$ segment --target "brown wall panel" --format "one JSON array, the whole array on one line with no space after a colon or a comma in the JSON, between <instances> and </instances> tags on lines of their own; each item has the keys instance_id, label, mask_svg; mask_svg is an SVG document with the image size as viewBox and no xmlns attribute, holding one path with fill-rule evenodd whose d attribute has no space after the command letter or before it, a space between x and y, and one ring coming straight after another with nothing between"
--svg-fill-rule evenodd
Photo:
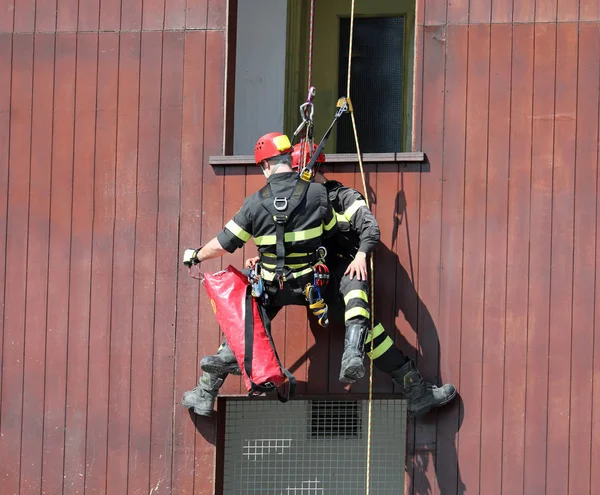
<instances>
[{"instance_id":1,"label":"brown wall panel","mask_svg":"<svg viewBox=\"0 0 600 495\"><path fill-rule=\"evenodd\" d=\"M100 31L120 31L121 27L121 0L101 0L100 3L99 28Z\"/></svg>"},{"instance_id":2,"label":"brown wall panel","mask_svg":"<svg viewBox=\"0 0 600 495\"><path fill-rule=\"evenodd\" d=\"M38 405L44 403L46 324L48 293L48 259L50 220L50 197L53 106L54 58L54 35L35 35L34 45L33 89L31 165L28 250L31 255L27 257L27 299L38 303L26 306L25 332L24 373L23 388L28 391L23 395L23 409L32 413L23 415L22 450L21 487L23 491L41 491L42 472L43 410Z\"/></svg>"},{"instance_id":3,"label":"brown wall panel","mask_svg":"<svg viewBox=\"0 0 600 495\"><path fill-rule=\"evenodd\" d=\"M84 2L80 2L78 14L78 25L77 27L79 31L97 31L99 26L99 20L100 16L99 9L100 0L87 0Z\"/></svg>"},{"instance_id":4,"label":"brown wall panel","mask_svg":"<svg viewBox=\"0 0 600 495\"><path fill-rule=\"evenodd\" d=\"M208 0L188 0L186 10L186 28L191 29L206 29L207 25L207 18L208 12L207 10Z\"/></svg>"},{"instance_id":5,"label":"brown wall panel","mask_svg":"<svg viewBox=\"0 0 600 495\"><path fill-rule=\"evenodd\" d=\"M596 218L598 170L598 109L600 105L598 79L600 72L600 33L597 27L591 24L581 24L579 32L579 45L577 95L577 121L575 159L574 247L573 266L573 293L570 403L569 468L569 494L584 493L590 489L591 449L581 447L592 439L592 445L597 445L592 436L592 425L593 389L589 374L594 368L594 315L595 266L596 259L595 246L597 231Z\"/></svg>"},{"instance_id":6,"label":"brown wall panel","mask_svg":"<svg viewBox=\"0 0 600 495\"><path fill-rule=\"evenodd\" d=\"M535 5L535 22L552 22L557 20L557 6L558 0L536 0Z\"/></svg>"},{"instance_id":7,"label":"brown wall panel","mask_svg":"<svg viewBox=\"0 0 600 495\"><path fill-rule=\"evenodd\" d=\"M550 307L552 216L552 181L553 141L549 138L554 132L553 112L555 103L555 60L556 24L542 23L535 26L532 144L531 206L530 217L531 227L530 244L528 328L527 350L525 450L525 470L524 493L545 492L547 423L549 318Z\"/></svg>"},{"instance_id":8,"label":"brown wall panel","mask_svg":"<svg viewBox=\"0 0 600 495\"><path fill-rule=\"evenodd\" d=\"M600 3L595 0L579 0L579 19L582 21L594 21L598 22L600 19Z\"/></svg>"},{"instance_id":9,"label":"brown wall panel","mask_svg":"<svg viewBox=\"0 0 600 495\"><path fill-rule=\"evenodd\" d=\"M566 368L571 356L573 289L574 186L577 100L578 27L576 23L558 23L556 37L556 62L557 66L556 79L554 122L554 161L552 187L552 251L548 378L549 385L548 406L547 485L556 493L568 493L568 479L569 461L568 456L570 412L569 408L571 375Z\"/></svg>"},{"instance_id":10,"label":"brown wall panel","mask_svg":"<svg viewBox=\"0 0 600 495\"><path fill-rule=\"evenodd\" d=\"M201 166L203 147L204 75L206 44L206 32L186 32L185 39L183 94L183 100L191 103L183 106L182 123L181 198L179 244L182 248L200 246L202 183ZM198 363L198 340L203 338L204 332L198 325L198 303L199 291L204 290L199 281L193 279L186 274L183 268L178 282L177 303L177 326L175 364L175 402L179 404L183 391L192 389L196 384L199 372ZM173 454L173 491L180 493L192 493L194 480L194 455L196 439L196 431L188 410L178 406L175 410L173 440L178 447Z\"/></svg>"},{"instance_id":11,"label":"brown wall panel","mask_svg":"<svg viewBox=\"0 0 600 495\"><path fill-rule=\"evenodd\" d=\"M35 25L35 8L36 10L35 0L15 0L13 9L13 31L16 33L30 33L34 31Z\"/></svg>"},{"instance_id":12,"label":"brown wall panel","mask_svg":"<svg viewBox=\"0 0 600 495\"><path fill-rule=\"evenodd\" d=\"M14 0L0 0L0 33L9 33L13 32L14 18Z\"/></svg>"},{"instance_id":13,"label":"brown wall panel","mask_svg":"<svg viewBox=\"0 0 600 495\"><path fill-rule=\"evenodd\" d=\"M512 27L508 24L492 25L490 35L489 133L488 138L486 223L484 309L483 318L482 388L481 407L481 444L487 446L481 451L480 488L481 493L500 494L502 486L502 449L503 403L505 338L506 318L505 313L506 297L508 184L510 122Z\"/></svg>"},{"instance_id":14,"label":"brown wall panel","mask_svg":"<svg viewBox=\"0 0 600 495\"><path fill-rule=\"evenodd\" d=\"M511 96L510 147L508 207L507 266L506 299L505 372L503 422L503 455L502 488L504 494L523 494L525 425L525 398L526 390L524 376L527 354L527 323L529 251L524 241L529 239L530 227L531 148L533 90L533 24L523 24L513 26Z\"/></svg>"},{"instance_id":15,"label":"brown wall panel","mask_svg":"<svg viewBox=\"0 0 600 495\"><path fill-rule=\"evenodd\" d=\"M181 29L185 27L186 4L185 0L165 0L165 9L164 30Z\"/></svg>"},{"instance_id":16,"label":"brown wall panel","mask_svg":"<svg viewBox=\"0 0 600 495\"><path fill-rule=\"evenodd\" d=\"M3 489L10 493L18 493L21 462L21 440L23 405L23 361L25 337L27 258L23 253L28 241L29 196L32 107L33 53L34 44L32 35L17 34L13 36L10 145L9 152L8 201L6 216L6 262L4 300L3 355L2 386L0 402L0 475Z\"/></svg>"},{"instance_id":17,"label":"brown wall panel","mask_svg":"<svg viewBox=\"0 0 600 495\"><path fill-rule=\"evenodd\" d=\"M57 0L37 0L35 7L35 32L47 32L51 33L56 31L57 25Z\"/></svg>"},{"instance_id":18,"label":"brown wall panel","mask_svg":"<svg viewBox=\"0 0 600 495\"><path fill-rule=\"evenodd\" d=\"M142 29L146 31L153 30L162 30L164 26L165 12L165 0L143 0Z\"/></svg>"},{"instance_id":19,"label":"brown wall panel","mask_svg":"<svg viewBox=\"0 0 600 495\"><path fill-rule=\"evenodd\" d=\"M492 2L492 6L491 23L511 23L513 16L513 0L496 0Z\"/></svg>"},{"instance_id":20,"label":"brown wall panel","mask_svg":"<svg viewBox=\"0 0 600 495\"><path fill-rule=\"evenodd\" d=\"M91 301L92 232L94 217L94 167L95 120L98 35L90 34L78 34L77 44L75 114L75 130L73 180L73 199L69 315L66 401L68 405L65 420L64 484L65 490L83 491L85 480L81 474L85 472L85 460L88 378L88 362L89 328Z\"/></svg>"},{"instance_id":21,"label":"brown wall panel","mask_svg":"<svg viewBox=\"0 0 600 495\"><path fill-rule=\"evenodd\" d=\"M56 25L56 32L69 32L77 30L78 18L78 12L79 4L78 0L57 0Z\"/></svg>"},{"instance_id":22,"label":"brown wall panel","mask_svg":"<svg viewBox=\"0 0 600 495\"><path fill-rule=\"evenodd\" d=\"M118 57L119 41L117 33L101 33L98 39L98 64L95 156L93 241L92 250L92 275L89 350L89 373L87 407L85 490L94 493L102 493L106 488L107 438L109 395L110 328L114 223L115 207L115 169L118 73Z\"/></svg>"},{"instance_id":23,"label":"brown wall panel","mask_svg":"<svg viewBox=\"0 0 600 495\"><path fill-rule=\"evenodd\" d=\"M492 0L482 0L480 1L470 2L469 11L469 22L473 24L477 23L490 24L492 20L492 10L493 4Z\"/></svg>"},{"instance_id":24,"label":"brown wall panel","mask_svg":"<svg viewBox=\"0 0 600 495\"><path fill-rule=\"evenodd\" d=\"M131 416L129 436L129 466L128 487L129 493L145 493L150 491L149 473L151 439L152 397L154 340L157 329L154 322L155 307L161 303L155 297L158 202L158 173L160 130L160 107L162 52L162 32L151 32L141 34L138 151L137 197L135 243L134 292L132 335L131 394Z\"/></svg>"},{"instance_id":25,"label":"brown wall panel","mask_svg":"<svg viewBox=\"0 0 600 495\"><path fill-rule=\"evenodd\" d=\"M177 282L180 267L177 254L181 172L181 141L184 44L183 32L164 32L163 39L163 51L160 138L157 243L156 300L160 302L155 311L155 322L153 372L151 448L150 465L150 485L170 492L172 484L172 409L174 401L174 362Z\"/></svg>"},{"instance_id":26,"label":"brown wall panel","mask_svg":"<svg viewBox=\"0 0 600 495\"><path fill-rule=\"evenodd\" d=\"M128 450L128 435L130 424L130 398L131 392L130 381L133 289L136 206L136 196L130 193L135 190L137 175L138 113L139 89L140 33L125 33L120 36L119 55L116 166L116 190L114 236L113 274L111 318L110 362L107 476L107 492L125 492L127 488Z\"/></svg>"},{"instance_id":27,"label":"brown wall panel","mask_svg":"<svg viewBox=\"0 0 600 495\"><path fill-rule=\"evenodd\" d=\"M470 462L462 465L463 480L469 490L480 492L481 394L482 359L484 334L483 319L485 296L485 245L487 200L486 196L489 114L490 48L490 25L481 24L469 26L469 43L467 81L468 88L466 112L466 141L464 178L465 179L462 288L462 312L460 342L460 387L463 404L463 423L470 426L460 431L458 453L460 459L469 458ZM451 261L453 265L459 263Z\"/></svg>"},{"instance_id":28,"label":"brown wall panel","mask_svg":"<svg viewBox=\"0 0 600 495\"><path fill-rule=\"evenodd\" d=\"M129 0L125 2L122 2L121 13L121 30L125 31L140 30L142 22L142 6L143 0Z\"/></svg>"},{"instance_id":29,"label":"brown wall panel","mask_svg":"<svg viewBox=\"0 0 600 495\"><path fill-rule=\"evenodd\" d=\"M535 21L536 0L520 0L517 2L513 2L513 23L527 23Z\"/></svg>"}]
</instances>

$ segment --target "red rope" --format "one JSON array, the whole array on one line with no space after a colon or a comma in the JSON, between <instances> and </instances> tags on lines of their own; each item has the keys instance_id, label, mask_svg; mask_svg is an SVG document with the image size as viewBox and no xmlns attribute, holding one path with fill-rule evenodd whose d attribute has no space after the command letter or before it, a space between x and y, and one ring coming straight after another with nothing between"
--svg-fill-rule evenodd
<instances>
[{"instance_id":1,"label":"red rope","mask_svg":"<svg viewBox=\"0 0 600 495\"><path fill-rule=\"evenodd\" d=\"M313 34L314 14L314 10L315 0L311 0L310 18L309 33L309 48L308 71L308 79L307 88L311 88L312 65L313 43Z\"/></svg>"}]
</instances>

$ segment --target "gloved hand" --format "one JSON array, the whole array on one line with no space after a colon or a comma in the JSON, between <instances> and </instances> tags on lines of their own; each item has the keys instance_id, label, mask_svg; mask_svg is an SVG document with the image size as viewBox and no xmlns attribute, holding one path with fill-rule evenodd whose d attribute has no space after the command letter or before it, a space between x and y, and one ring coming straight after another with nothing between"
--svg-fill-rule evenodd
<instances>
[{"instance_id":1,"label":"gloved hand","mask_svg":"<svg viewBox=\"0 0 600 495\"><path fill-rule=\"evenodd\" d=\"M197 258L197 254L200 249L201 248L195 249L193 249L189 248L184 251L183 260L183 264L189 268L194 265L199 264L200 262Z\"/></svg>"}]
</instances>

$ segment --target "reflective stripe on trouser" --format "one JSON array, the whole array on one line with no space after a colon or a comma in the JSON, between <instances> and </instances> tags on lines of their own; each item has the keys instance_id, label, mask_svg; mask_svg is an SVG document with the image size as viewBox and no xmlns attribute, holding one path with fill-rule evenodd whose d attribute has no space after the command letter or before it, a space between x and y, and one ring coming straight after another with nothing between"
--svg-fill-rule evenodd
<instances>
[{"instance_id":1,"label":"reflective stripe on trouser","mask_svg":"<svg viewBox=\"0 0 600 495\"><path fill-rule=\"evenodd\" d=\"M400 350L396 347L392 338L386 334L385 330L382 324L378 323L367 337L365 344L365 352L374 362L375 367L386 373L390 373L398 369L405 364L408 360Z\"/></svg>"},{"instance_id":2,"label":"reflective stripe on trouser","mask_svg":"<svg viewBox=\"0 0 600 495\"><path fill-rule=\"evenodd\" d=\"M369 288L367 281L352 279L345 275L340 279L340 294L344 301L344 319L346 324L353 322L355 323L364 322L370 327L370 307L368 298Z\"/></svg>"}]
</instances>

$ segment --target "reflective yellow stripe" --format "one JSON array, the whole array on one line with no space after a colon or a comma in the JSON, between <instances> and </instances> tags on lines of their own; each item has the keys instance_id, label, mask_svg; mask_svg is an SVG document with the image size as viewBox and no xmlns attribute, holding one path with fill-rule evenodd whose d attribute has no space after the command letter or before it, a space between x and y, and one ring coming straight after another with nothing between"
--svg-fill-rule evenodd
<instances>
[{"instance_id":1,"label":"reflective yellow stripe","mask_svg":"<svg viewBox=\"0 0 600 495\"><path fill-rule=\"evenodd\" d=\"M349 300L352 299L361 299L368 303L368 297L365 291L359 289L355 289L348 292L344 297L344 301L347 306Z\"/></svg>"},{"instance_id":2,"label":"reflective yellow stripe","mask_svg":"<svg viewBox=\"0 0 600 495\"><path fill-rule=\"evenodd\" d=\"M287 253L285 258L297 257L308 256L314 253ZM265 253L261 253L262 256L276 258L276 254L267 252Z\"/></svg>"},{"instance_id":3,"label":"reflective yellow stripe","mask_svg":"<svg viewBox=\"0 0 600 495\"><path fill-rule=\"evenodd\" d=\"M348 221L342 214L335 212L335 213L337 220L338 223L348 223Z\"/></svg>"},{"instance_id":4,"label":"reflective yellow stripe","mask_svg":"<svg viewBox=\"0 0 600 495\"><path fill-rule=\"evenodd\" d=\"M313 239L321 236L323 232L323 225L310 229L302 231L300 231L285 233L284 242L294 242ZM255 237L254 241L257 246L272 245L276 244L276 235L266 235L262 236Z\"/></svg>"},{"instance_id":5,"label":"reflective yellow stripe","mask_svg":"<svg viewBox=\"0 0 600 495\"><path fill-rule=\"evenodd\" d=\"M347 321L352 318L360 315L365 317L369 319L370 315L369 311L363 308L359 307L355 307L345 312L345 321Z\"/></svg>"},{"instance_id":6,"label":"reflective yellow stripe","mask_svg":"<svg viewBox=\"0 0 600 495\"><path fill-rule=\"evenodd\" d=\"M367 352L367 355L373 360L374 360L380 357L394 345L394 343L391 338L387 335L386 339L371 352Z\"/></svg>"},{"instance_id":7,"label":"reflective yellow stripe","mask_svg":"<svg viewBox=\"0 0 600 495\"><path fill-rule=\"evenodd\" d=\"M308 266L307 262L302 264L285 264L284 266L288 267L291 269L299 269ZM263 268L273 269L277 268L275 264L270 264L262 263Z\"/></svg>"},{"instance_id":8,"label":"reflective yellow stripe","mask_svg":"<svg viewBox=\"0 0 600 495\"><path fill-rule=\"evenodd\" d=\"M360 207L365 206L366 208L366 202L363 200L357 200L344 212L343 216L349 221L350 221L352 217Z\"/></svg>"},{"instance_id":9,"label":"reflective yellow stripe","mask_svg":"<svg viewBox=\"0 0 600 495\"><path fill-rule=\"evenodd\" d=\"M314 272L312 267L309 267L305 269L291 274L292 278L297 278L302 276L303 275ZM273 281L275 274L275 273L266 270L262 270L262 278L267 281ZM287 279L284 275L284 280L288 280Z\"/></svg>"},{"instance_id":10,"label":"reflective yellow stripe","mask_svg":"<svg viewBox=\"0 0 600 495\"><path fill-rule=\"evenodd\" d=\"M244 242L246 242L253 236L249 233L243 229L232 220L226 224L225 228L232 232L234 235Z\"/></svg>"},{"instance_id":11,"label":"reflective yellow stripe","mask_svg":"<svg viewBox=\"0 0 600 495\"><path fill-rule=\"evenodd\" d=\"M375 338L384 333L385 329L381 323L378 323L367 336L366 342L370 342L372 338Z\"/></svg>"},{"instance_id":12,"label":"reflective yellow stripe","mask_svg":"<svg viewBox=\"0 0 600 495\"><path fill-rule=\"evenodd\" d=\"M333 215L331 221L327 224L324 227L325 231L328 231L332 229L337 223L337 219L336 215Z\"/></svg>"}]
</instances>

